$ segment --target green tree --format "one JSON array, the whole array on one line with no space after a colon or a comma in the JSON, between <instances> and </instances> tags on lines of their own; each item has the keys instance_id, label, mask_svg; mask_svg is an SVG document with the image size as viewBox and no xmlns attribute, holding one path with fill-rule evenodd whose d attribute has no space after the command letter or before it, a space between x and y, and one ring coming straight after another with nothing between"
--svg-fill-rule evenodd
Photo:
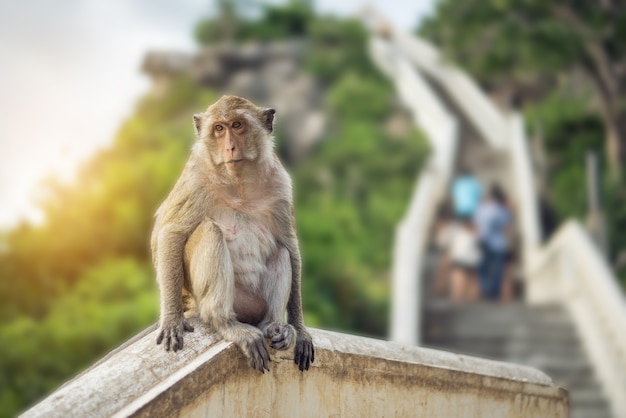
<instances>
[{"instance_id":1,"label":"green tree","mask_svg":"<svg viewBox=\"0 0 626 418\"><path fill-rule=\"evenodd\" d=\"M309 32L309 24L314 18L313 10L311 2L307 0L290 0L283 4L276 5L265 3L256 3L244 0L219 0L219 11L217 16L201 20L195 27L195 38L200 45L208 45L225 41L243 41L258 40L267 41L291 38L302 38L307 36ZM260 15L255 17L257 11Z\"/></svg>"},{"instance_id":2,"label":"green tree","mask_svg":"<svg viewBox=\"0 0 626 418\"><path fill-rule=\"evenodd\" d=\"M368 35L364 27L359 21L351 19L341 19L328 16L315 18L310 24L310 35L311 51L307 59L307 68L319 79L327 84L335 82L347 71L357 73L381 81L381 75L375 68L368 55L367 48Z\"/></svg>"},{"instance_id":3,"label":"green tree","mask_svg":"<svg viewBox=\"0 0 626 418\"><path fill-rule=\"evenodd\" d=\"M358 75L348 66L335 77L336 81L329 87L327 98L335 127L314 156L295 172L296 200L296 211L304 265L303 293L306 319L312 325L359 332L375 336L384 336L386 332L389 303L389 284L388 279L394 228L406 209L415 177L427 152L424 139L418 132L412 131L402 138L394 139L386 132L386 121L394 109L392 87L377 76Z\"/></svg>"},{"instance_id":4,"label":"green tree","mask_svg":"<svg viewBox=\"0 0 626 418\"><path fill-rule=\"evenodd\" d=\"M131 259L107 260L91 267L82 275L73 291L55 300L44 320L38 321L28 317L18 318L0 328L0 416L12 416L21 409L35 401L83 368L141 329L154 322L158 312L158 296L151 267Z\"/></svg>"},{"instance_id":5,"label":"green tree","mask_svg":"<svg viewBox=\"0 0 626 418\"><path fill-rule=\"evenodd\" d=\"M552 87L556 81L564 75L571 74L576 70L585 75L595 94L605 131L605 151L614 182L623 183L626 152L626 107L624 101L626 90L626 72L622 70L626 57L626 47L623 40L626 34L626 6L620 1L552 0L470 0L462 2L450 0L442 0L438 4L436 13L421 27L423 33L442 45L451 56L484 81L513 83L519 87L530 84Z\"/></svg>"}]
</instances>

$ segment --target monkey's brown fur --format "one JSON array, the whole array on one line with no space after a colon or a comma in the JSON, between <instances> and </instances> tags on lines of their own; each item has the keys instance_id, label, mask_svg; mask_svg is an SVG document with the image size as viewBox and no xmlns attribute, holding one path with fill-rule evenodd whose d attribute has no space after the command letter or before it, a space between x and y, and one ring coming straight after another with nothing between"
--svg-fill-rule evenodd
<instances>
[{"instance_id":1,"label":"monkey's brown fur","mask_svg":"<svg viewBox=\"0 0 626 418\"><path fill-rule=\"evenodd\" d=\"M312 340L303 323L301 299L301 261L296 234L290 178L274 153L272 137L274 110L259 108L246 99L225 95L203 113L194 116L197 140L181 176L168 197L157 211L151 242L153 256L161 297L161 313L157 343L164 342L165 349L176 351L183 348L183 333L194 329L186 322L183 312L183 292L190 294L197 314L226 339L237 344L249 359L252 367L260 371L269 370L269 354L264 338L268 338L275 349L287 349L295 344L295 362L301 370L307 370L315 358Z\"/></svg>"}]
</instances>

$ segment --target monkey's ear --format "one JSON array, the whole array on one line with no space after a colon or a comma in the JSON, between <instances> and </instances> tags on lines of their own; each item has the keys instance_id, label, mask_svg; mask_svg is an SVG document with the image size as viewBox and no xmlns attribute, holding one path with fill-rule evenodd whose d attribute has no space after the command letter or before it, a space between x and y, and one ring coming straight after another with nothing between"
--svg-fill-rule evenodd
<instances>
[{"instance_id":1,"label":"monkey's ear","mask_svg":"<svg viewBox=\"0 0 626 418\"><path fill-rule=\"evenodd\" d=\"M202 114L194 114L193 117L194 125L196 136L199 136L200 134L202 119Z\"/></svg>"},{"instance_id":2,"label":"monkey's ear","mask_svg":"<svg viewBox=\"0 0 626 418\"><path fill-rule=\"evenodd\" d=\"M276 112L274 109L270 108L263 110L263 120L262 118L265 127L268 131L270 133L274 132L273 131L273 125L274 115Z\"/></svg>"}]
</instances>

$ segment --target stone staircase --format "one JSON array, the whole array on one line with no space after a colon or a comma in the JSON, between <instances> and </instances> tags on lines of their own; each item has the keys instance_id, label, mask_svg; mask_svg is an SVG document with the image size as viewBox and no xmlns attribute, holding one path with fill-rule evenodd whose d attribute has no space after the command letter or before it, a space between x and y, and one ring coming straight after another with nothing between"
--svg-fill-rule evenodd
<instances>
[{"instance_id":1,"label":"stone staircase","mask_svg":"<svg viewBox=\"0 0 626 418\"><path fill-rule=\"evenodd\" d=\"M482 302L459 304L441 298L433 298L426 302L423 317L423 344L429 347L503 361L511 362L536 367L549 375L556 385L566 388L570 395L570 418L612 418L607 400L594 376L592 367L581 345L579 338L567 312L561 306L529 306L521 302L502 304L490 302Z\"/></svg>"}]
</instances>

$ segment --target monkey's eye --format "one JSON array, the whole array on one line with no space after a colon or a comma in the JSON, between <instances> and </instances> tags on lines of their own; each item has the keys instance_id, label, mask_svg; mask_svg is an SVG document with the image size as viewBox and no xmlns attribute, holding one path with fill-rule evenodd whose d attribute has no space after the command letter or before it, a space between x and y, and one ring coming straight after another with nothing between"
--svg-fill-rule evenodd
<instances>
[{"instance_id":1,"label":"monkey's eye","mask_svg":"<svg viewBox=\"0 0 626 418\"><path fill-rule=\"evenodd\" d=\"M233 128L240 128L242 126L241 122L237 121L235 121L232 125Z\"/></svg>"},{"instance_id":2,"label":"monkey's eye","mask_svg":"<svg viewBox=\"0 0 626 418\"><path fill-rule=\"evenodd\" d=\"M221 131L225 128L221 125L215 125L214 129L217 131Z\"/></svg>"}]
</instances>

